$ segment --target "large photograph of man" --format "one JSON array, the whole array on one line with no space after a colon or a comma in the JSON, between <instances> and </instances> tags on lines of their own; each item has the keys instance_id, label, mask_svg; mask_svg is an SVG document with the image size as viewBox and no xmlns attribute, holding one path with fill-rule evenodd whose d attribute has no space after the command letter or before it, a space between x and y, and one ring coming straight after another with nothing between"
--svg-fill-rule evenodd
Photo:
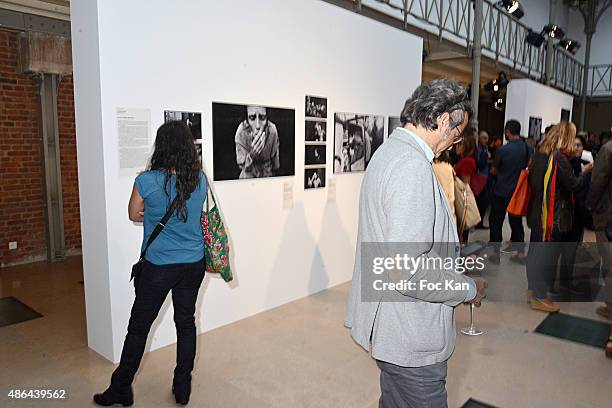
<instances>
[{"instance_id":1,"label":"large photograph of man","mask_svg":"<svg viewBox=\"0 0 612 408\"><path fill-rule=\"evenodd\" d=\"M295 175L295 110L269 107L261 105L245 105L218 103L213 103L213 131L214 181L227 180Z\"/></svg>"}]
</instances>

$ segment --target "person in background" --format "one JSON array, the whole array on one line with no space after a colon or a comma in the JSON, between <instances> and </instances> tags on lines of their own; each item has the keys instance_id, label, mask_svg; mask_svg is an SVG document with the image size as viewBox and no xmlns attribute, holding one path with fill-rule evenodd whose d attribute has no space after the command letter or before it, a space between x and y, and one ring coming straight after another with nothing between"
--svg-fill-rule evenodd
<instances>
[{"instance_id":1,"label":"person in background","mask_svg":"<svg viewBox=\"0 0 612 408\"><path fill-rule=\"evenodd\" d=\"M605 131L601 133L599 139L599 143L600 147L603 147L612 137L612 132L608 131Z\"/></svg>"},{"instance_id":2,"label":"person in background","mask_svg":"<svg viewBox=\"0 0 612 408\"><path fill-rule=\"evenodd\" d=\"M185 124L179 121L170 121L161 126L157 132L153 155L148 169L137 176L132 191L128 207L129 219L134 222L143 222L144 229L141 253L153 231L175 200L173 214L161 232L147 250L142 271L134 280L136 296L133 304L119 365L112 374L110 385L103 393L94 395L93 399L96 404L103 406L118 404L129 406L133 404L132 382L141 362L150 328L171 290L177 336L176 359L172 389L177 403L184 405L188 403L191 392L191 378L196 352L195 304L205 272L204 251L204 242L200 217L207 190L205 178L199 166L191 133Z\"/></svg>"},{"instance_id":3,"label":"person in background","mask_svg":"<svg viewBox=\"0 0 612 408\"><path fill-rule=\"evenodd\" d=\"M454 171L452 166L450 163L450 156L448 151L444 151L436 159L435 157L432 167L438 181L444 191L455 225L457 222L455 212L455 208Z\"/></svg>"},{"instance_id":4,"label":"person in background","mask_svg":"<svg viewBox=\"0 0 612 408\"><path fill-rule=\"evenodd\" d=\"M586 165L594 163L594 155L586 148L589 146L588 137L588 132L582 131L577 134L576 149L576 157L573 159L572 164L576 175L581 174ZM587 183L586 188L580 191L576 207L576 216L579 223L582 222L582 231L579 242L582 242L582 238L584 229L594 230L593 222L593 218L590 210L586 204L586 197L590 186L591 174L589 173L587 177ZM577 228L580 228L578 223Z\"/></svg>"},{"instance_id":5,"label":"person in background","mask_svg":"<svg viewBox=\"0 0 612 408\"><path fill-rule=\"evenodd\" d=\"M595 158L601 146L600 141L601 133L599 138L594 132L589 132L589 149L592 153Z\"/></svg>"},{"instance_id":6,"label":"person in background","mask_svg":"<svg viewBox=\"0 0 612 408\"><path fill-rule=\"evenodd\" d=\"M477 164L478 172L487 178L487 184L480 194L476 196L476 200L481 218L481 222L475 227L478 229L484 229L488 228L484 224L485 215L490 203L490 189L492 186L492 178L489 178L489 169L491 162L491 156L488 145L489 141L489 136L488 132L483 130L479 134L477 150Z\"/></svg>"},{"instance_id":7,"label":"person in background","mask_svg":"<svg viewBox=\"0 0 612 408\"><path fill-rule=\"evenodd\" d=\"M611 245L606 233L607 225L612 219L612 142L609 141L600 149L595 158L590 190L587 199L587 203L590 208L592 213L598 249L601 257L601 269L605 283L604 294L605 304L596 310L599 315L609 320L612 320L612 260Z\"/></svg>"},{"instance_id":8,"label":"person in background","mask_svg":"<svg viewBox=\"0 0 612 408\"><path fill-rule=\"evenodd\" d=\"M580 143L582 148L581 150L582 152L580 156L577 156L585 162L584 164L589 163L593 163L594 161L594 157L592 153L589 149L587 139L588 141L588 132L584 131L580 131L582 132L578 132L577 137L578 138L580 139Z\"/></svg>"},{"instance_id":9,"label":"person in background","mask_svg":"<svg viewBox=\"0 0 612 408\"><path fill-rule=\"evenodd\" d=\"M472 179L477 171L477 164L475 159L476 151L476 137L474 129L468 128L464 131L463 140L455 146L456 152L459 159L458 163L454 167L455 174L467 185L469 186ZM464 229L462 236L462 242L467 244L469 237L469 230Z\"/></svg>"},{"instance_id":10,"label":"person in background","mask_svg":"<svg viewBox=\"0 0 612 408\"><path fill-rule=\"evenodd\" d=\"M574 154L576 129L574 123L562 122L553 127L540 145L530 166L529 181L532 190L527 219L531 234L527 263L528 293L528 301L532 309L548 312L558 312L560 307L550 299L549 293L553 290L557 267L561 257L566 257L569 263L567 268L561 270L561 285L571 285L573 278L573 263L572 248L575 253L573 242L574 216L573 194L583 188L586 182L585 175L575 176L570 160ZM593 166L586 166L585 173L589 172Z\"/></svg>"},{"instance_id":11,"label":"person in background","mask_svg":"<svg viewBox=\"0 0 612 408\"><path fill-rule=\"evenodd\" d=\"M503 139L500 137L498 137L489 142L489 150L492 156L492 159L494 159L494 154L500 149L503 144Z\"/></svg>"},{"instance_id":12,"label":"person in background","mask_svg":"<svg viewBox=\"0 0 612 408\"><path fill-rule=\"evenodd\" d=\"M516 187L521 170L527 167L532 152L531 147L526 144L520 136L521 124L515 120L509 120L505 126L505 137L509 141L496 152L491 174L496 175L496 182L493 189L491 203L491 210L489 218L490 226L490 243L494 251L489 258L491 262L499 264L502 238L502 231L508 205ZM504 251L518 251L513 258L522 262L525 258L524 249L524 231L521 217L508 215L511 231L511 243Z\"/></svg>"},{"instance_id":13,"label":"person in background","mask_svg":"<svg viewBox=\"0 0 612 408\"><path fill-rule=\"evenodd\" d=\"M560 260L560 279L559 286L561 298L567 298L573 295L583 296L585 293L573 280L574 265L578 246L583 240L585 226L589 221L590 213L586 205L586 198L590 184L591 168L588 161L582 159L585 151L584 147L586 140L583 135L578 134L575 139L573 156L569 157L573 172L576 177L584 176L584 186L573 194L572 198L573 206L573 216L572 229L566 233L566 240L567 244L563 244L563 249ZM552 293L555 293L552 288Z\"/></svg>"}]
</instances>

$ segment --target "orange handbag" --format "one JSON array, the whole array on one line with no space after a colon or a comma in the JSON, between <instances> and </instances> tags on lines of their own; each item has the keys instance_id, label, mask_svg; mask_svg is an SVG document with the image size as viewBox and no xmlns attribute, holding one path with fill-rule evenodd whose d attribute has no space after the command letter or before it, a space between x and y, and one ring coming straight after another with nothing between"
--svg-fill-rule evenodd
<instances>
[{"instance_id":1,"label":"orange handbag","mask_svg":"<svg viewBox=\"0 0 612 408\"><path fill-rule=\"evenodd\" d=\"M531 195L531 187L528 180L529 171L529 167L521 171L517 184L507 208L507 212L511 215L516 216L527 216Z\"/></svg>"}]
</instances>

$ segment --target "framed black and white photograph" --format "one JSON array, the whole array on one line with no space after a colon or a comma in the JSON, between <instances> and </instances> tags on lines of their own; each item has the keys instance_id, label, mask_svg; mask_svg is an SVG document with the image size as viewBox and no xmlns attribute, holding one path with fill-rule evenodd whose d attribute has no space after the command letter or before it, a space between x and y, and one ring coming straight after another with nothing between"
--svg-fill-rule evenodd
<instances>
[{"instance_id":1,"label":"framed black and white photograph","mask_svg":"<svg viewBox=\"0 0 612 408\"><path fill-rule=\"evenodd\" d=\"M528 137L531 138L537 143L540 139L541 138L542 118L538 117L530 117L529 120L529 126Z\"/></svg>"},{"instance_id":2,"label":"framed black and white photograph","mask_svg":"<svg viewBox=\"0 0 612 408\"><path fill-rule=\"evenodd\" d=\"M324 165L326 162L326 145L305 145L305 165Z\"/></svg>"},{"instance_id":3,"label":"framed black and white photograph","mask_svg":"<svg viewBox=\"0 0 612 408\"><path fill-rule=\"evenodd\" d=\"M312 189L321 188L325 187L325 167L318 168L305 168L304 189Z\"/></svg>"},{"instance_id":4,"label":"framed black and white photograph","mask_svg":"<svg viewBox=\"0 0 612 408\"><path fill-rule=\"evenodd\" d=\"M291 176L295 174L295 110L261 105L251 105L220 103L213 102L212 108L213 124L213 164L215 181L286 176Z\"/></svg>"},{"instance_id":5,"label":"framed black and white photograph","mask_svg":"<svg viewBox=\"0 0 612 408\"><path fill-rule=\"evenodd\" d=\"M391 135L396 128L401 126L400 118L399 117L389 116L388 121L387 137Z\"/></svg>"},{"instance_id":6,"label":"framed black and white photograph","mask_svg":"<svg viewBox=\"0 0 612 408\"><path fill-rule=\"evenodd\" d=\"M310 96L307 95L305 98L305 116L312 118L327 118L327 98L322 97Z\"/></svg>"},{"instance_id":7,"label":"framed black and white photograph","mask_svg":"<svg viewBox=\"0 0 612 408\"><path fill-rule=\"evenodd\" d=\"M340 173L361 171L365 170L373 154L384 141L384 116L369 115L349 113L336 113L334 119L334 173Z\"/></svg>"},{"instance_id":8,"label":"framed black and white photograph","mask_svg":"<svg viewBox=\"0 0 612 408\"><path fill-rule=\"evenodd\" d=\"M561 110L561 121L570 121L570 117L571 113L570 110L562 109Z\"/></svg>"},{"instance_id":9,"label":"framed black and white photograph","mask_svg":"<svg viewBox=\"0 0 612 408\"><path fill-rule=\"evenodd\" d=\"M194 112L174 111L165 110L164 113L164 122L175 121L175 120L182 121L188 126L193 136L196 141L202 139L201 120L202 114Z\"/></svg>"},{"instance_id":10,"label":"framed black and white photograph","mask_svg":"<svg viewBox=\"0 0 612 408\"><path fill-rule=\"evenodd\" d=\"M305 142L326 142L327 139L326 134L327 129L326 128L326 121L307 120L305 123Z\"/></svg>"}]
</instances>

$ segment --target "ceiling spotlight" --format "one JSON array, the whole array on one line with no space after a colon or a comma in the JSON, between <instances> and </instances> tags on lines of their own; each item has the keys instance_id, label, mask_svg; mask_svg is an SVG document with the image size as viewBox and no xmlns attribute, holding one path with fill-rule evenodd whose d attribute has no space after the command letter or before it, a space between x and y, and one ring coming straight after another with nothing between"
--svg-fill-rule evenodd
<instances>
[{"instance_id":1,"label":"ceiling spotlight","mask_svg":"<svg viewBox=\"0 0 612 408\"><path fill-rule=\"evenodd\" d=\"M525 39L525 42L537 48L541 46L545 39L543 35L540 33L535 32L531 30L529 30L527 35Z\"/></svg>"},{"instance_id":2,"label":"ceiling spotlight","mask_svg":"<svg viewBox=\"0 0 612 408\"><path fill-rule=\"evenodd\" d=\"M574 40L568 39L564 39L558 43L558 47L562 48L573 54L575 54L580 47L580 43Z\"/></svg>"},{"instance_id":3,"label":"ceiling spotlight","mask_svg":"<svg viewBox=\"0 0 612 408\"><path fill-rule=\"evenodd\" d=\"M564 31L557 25L553 24L550 24L543 27L542 33L547 35L551 38L562 39L565 35Z\"/></svg>"},{"instance_id":4,"label":"ceiling spotlight","mask_svg":"<svg viewBox=\"0 0 612 408\"><path fill-rule=\"evenodd\" d=\"M496 80L493 80L488 82L484 85L484 89L489 92L498 92L499 90L499 85Z\"/></svg>"},{"instance_id":5,"label":"ceiling spotlight","mask_svg":"<svg viewBox=\"0 0 612 408\"><path fill-rule=\"evenodd\" d=\"M524 14L522 8L517 0L502 0L497 3L497 4L505 9L508 13L512 15L517 19L523 18Z\"/></svg>"},{"instance_id":6,"label":"ceiling spotlight","mask_svg":"<svg viewBox=\"0 0 612 408\"><path fill-rule=\"evenodd\" d=\"M500 71L497 78L493 80L488 82L484 85L484 89L489 92L497 93L508 85L509 81L507 77L505 72L501 71Z\"/></svg>"},{"instance_id":7,"label":"ceiling spotlight","mask_svg":"<svg viewBox=\"0 0 612 408\"><path fill-rule=\"evenodd\" d=\"M496 99L495 100L493 104L494 109L498 110L499 111L503 111L504 109L504 102L503 98L500 97Z\"/></svg>"}]
</instances>

